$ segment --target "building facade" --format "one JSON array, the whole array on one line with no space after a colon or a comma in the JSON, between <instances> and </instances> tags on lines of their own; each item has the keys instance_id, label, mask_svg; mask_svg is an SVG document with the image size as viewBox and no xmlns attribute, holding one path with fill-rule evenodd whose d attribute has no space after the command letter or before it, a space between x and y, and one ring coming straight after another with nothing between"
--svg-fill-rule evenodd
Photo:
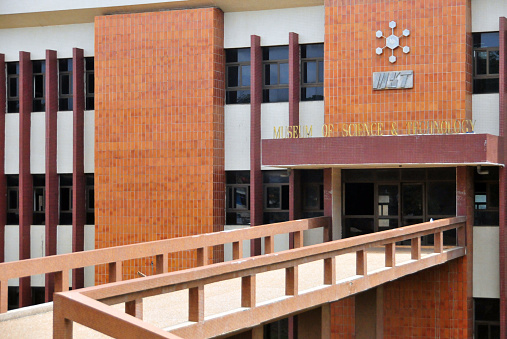
<instances>
[{"instance_id":1,"label":"building facade","mask_svg":"<svg viewBox=\"0 0 507 339\"><path fill-rule=\"evenodd\" d=\"M358 336L364 323L355 315L369 297L382 298L384 337L460 337L507 338L507 271L505 139L507 108L507 5L503 0L456 0L434 1L384 0L340 1L336 0L264 1L93 1L84 5L71 2L22 0L0 6L0 108L0 170L0 236L0 262L253 226L322 215L332 216L333 226L329 239L340 239L457 215L466 215L469 225L467 258L388 284L371 295L335 302L332 308L332 332L339 338ZM11 307L52 300L52 275L10 280L9 296ZM106 283L107 266L72 271L72 288ZM154 273L154 261L138 260L122 264L125 279ZM184 252L170 257L169 267L174 270L196 266L196 253ZM294 326L293 319L266 325L266 337L273 337ZM210 263L231 259L231 249L227 246L208 252ZM254 255L263 251L260 241L254 241L243 250ZM290 249L292 238L286 236L277 250ZM309 234L304 241L310 245L323 234ZM447 234L444 241L453 242L454 234ZM422 245L431 245L434 239L427 238Z\"/></svg>"}]
</instances>

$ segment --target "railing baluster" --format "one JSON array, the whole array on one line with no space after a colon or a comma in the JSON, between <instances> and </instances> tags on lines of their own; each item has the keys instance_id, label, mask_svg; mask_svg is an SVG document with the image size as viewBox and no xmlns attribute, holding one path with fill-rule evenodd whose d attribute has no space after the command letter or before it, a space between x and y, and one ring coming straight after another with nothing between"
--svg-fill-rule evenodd
<instances>
[{"instance_id":1,"label":"railing baluster","mask_svg":"<svg viewBox=\"0 0 507 339\"><path fill-rule=\"evenodd\" d=\"M422 238L419 237L411 239L411 259L414 260L420 260L421 258L421 239Z\"/></svg>"},{"instance_id":2,"label":"railing baluster","mask_svg":"<svg viewBox=\"0 0 507 339\"><path fill-rule=\"evenodd\" d=\"M269 254L274 253L274 236L267 236L264 238L265 244L265 254Z\"/></svg>"},{"instance_id":3,"label":"railing baluster","mask_svg":"<svg viewBox=\"0 0 507 339\"><path fill-rule=\"evenodd\" d=\"M125 302L125 313L126 313L137 318L142 320L143 318L143 299L136 299L131 301Z\"/></svg>"},{"instance_id":4,"label":"railing baluster","mask_svg":"<svg viewBox=\"0 0 507 339\"><path fill-rule=\"evenodd\" d=\"M232 246L233 250L233 258L234 260L239 259L243 257L243 242L244 241L240 240L236 242L233 242Z\"/></svg>"},{"instance_id":5,"label":"railing baluster","mask_svg":"<svg viewBox=\"0 0 507 339\"><path fill-rule=\"evenodd\" d=\"M293 266L295 267L289 267L285 269L285 295L297 296L298 294L298 266Z\"/></svg>"},{"instance_id":6,"label":"railing baluster","mask_svg":"<svg viewBox=\"0 0 507 339\"><path fill-rule=\"evenodd\" d=\"M0 314L2 313L6 313L8 310L8 280L0 280Z\"/></svg>"},{"instance_id":7,"label":"railing baluster","mask_svg":"<svg viewBox=\"0 0 507 339\"><path fill-rule=\"evenodd\" d=\"M122 280L122 261L117 261L119 262L113 262L108 264L109 268L109 282L117 282Z\"/></svg>"},{"instance_id":8,"label":"railing baluster","mask_svg":"<svg viewBox=\"0 0 507 339\"><path fill-rule=\"evenodd\" d=\"M167 273L168 271L168 255L169 254L165 253L156 256L156 274L158 274Z\"/></svg>"},{"instance_id":9,"label":"railing baluster","mask_svg":"<svg viewBox=\"0 0 507 339\"><path fill-rule=\"evenodd\" d=\"M301 231L296 231L298 232L293 232L294 244L294 248L300 248L304 246L304 238L303 234L305 234Z\"/></svg>"},{"instance_id":10,"label":"railing baluster","mask_svg":"<svg viewBox=\"0 0 507 339\"><path fill-rule=\"evenodd\" d=\"M198 248L197 251L197 266L204 266L208 264L208 248L206 247L202 247L204 248Z\"/></svg>"},{"instance_id":11,"label":"railing baluster","mask_svg":"<svg viewBox=\"0 0 507 339\"><path fill-rule=\"evenodd\" d=\"M55 272L54 279L54 291L57 292L61 292L68 291L69 289L69 273L68 269L63 271Z\"/></svg>"},{"instance_id":12,"label":"railing baluster","mask_svg":"<svg viewBox=\"0 0 507 339\"><path fill-rule=\"evenodd\" d=\"M336 257L332 256L334 257L324 259L324 284L328 285L332 285L336 284Z\"/></svg>"},{"instance_id":13,"label":"railing baluster","mask_svg":"<svg viewBox=\"0 0 507 339\"><path fill-rule=\"evenodd\" d=\"M390 243L385 245L385 266L388 267L395 267L396 265L395 251L396 251L395 243Z\"/></svg>"},{"instance_id":14,"label":"railing baluster","mask_svg":"<svg viewBox=\"0 0 507 339\"><path fill-rule=\"evenodd\" d=\"M441 231L434 233L434 253L443 253L443 232Z\"/></svg>"},{"instance_id":15,"label":"railing baluster","mask_svg":"<svg viewBox=\"0 0 507 339\"><path fill-rule=\"evenodd\" d=\"M464 223L463 226L459 227L457 230L457 235L458 239L457 240L458 246L463 247L467 246L466 245L466 228Z\"/></svg>"},{"instance_id":16,"label":"railing baluster","mask_svg":"<svg viewBox=\"0 0 507 339\"><path fill-rule=\"evenodd\" d=\"M189 321L198 322L204 322L204 285L200 284L198 287L189 288Z\"/></svg>"},{"instance_id":17,"label":"railing baluster","mask_svg":"<svg viewBox=\"0 0 507 339\"><path fill-rule=\"evenodd\" d=\"M364 250L358 250L356 253L356 275L367 275L367 258L366 251Z\"/></svg>"},{"instance_id":18,"label":"railing baluster","mask_svg":"<svg viewBox=\"0 0 507 339\"><path fill-rule=\"evenodd\" d=\"M254 275L242 277L241 284L241 307L247 307L251 308L256 306L256 276Z\"/></svg>"},{"instance_id":19,"label":"railing baluster","mask_svg":"<svg viewBox=\"0 0 507 339\"><path fill-rule=\"evenodd\" d=\"M55 294L53 303L53 339L69 339L73 338L73 322L70 320L65 318L65 312L66 310L62 304L62 297L56 294ZM56 274L55 279L56 281ZM56 291L56 285L55 288Z\"/></svg>"}]
</instances>

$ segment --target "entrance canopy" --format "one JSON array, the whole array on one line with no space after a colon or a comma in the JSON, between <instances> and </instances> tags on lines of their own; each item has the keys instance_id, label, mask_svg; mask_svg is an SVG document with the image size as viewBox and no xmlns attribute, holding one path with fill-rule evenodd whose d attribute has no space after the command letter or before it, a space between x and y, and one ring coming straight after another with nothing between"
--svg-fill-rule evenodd
<instances>
[{"instance_id":1,"label":"entrance canopy","mask_svg":"<svg viewBox=\"0 0 507 339\"><path fill-rule=\"evenodd\" d=\"M345 167L370 166L374 167L423 166L493 165L503 165L499 147L499 137L488 134L459 134L455 135L416 135L382 136L334 137L271 139L262 140L262 165L294 168L317 167L330 167L334 166Z\"/></svg>"}]
</instances>

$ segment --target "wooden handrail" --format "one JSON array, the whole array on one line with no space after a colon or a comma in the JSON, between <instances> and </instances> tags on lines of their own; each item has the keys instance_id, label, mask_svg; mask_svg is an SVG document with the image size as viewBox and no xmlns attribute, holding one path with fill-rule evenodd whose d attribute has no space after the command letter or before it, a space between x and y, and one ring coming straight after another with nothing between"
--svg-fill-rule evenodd
<instances>
[{"instance_id":1,"label":"wooden handrail","mask_svg":"<svg viewBox=\"0 0 507 339\"><path fill-rule=\"evenodd\" d=\"M189 301L189 321L194 321L196 326L202 326L205 321L201 313L205 285L234 278L242 278L242 299L251 299L255 291L255 278L256 274L285 268L288 278L297 281L298 266L309 262L324 259L324 284L331 288L336 288L334 274L336 270L336 263L334 259L337 255L354 252L361 254L363 262L358 266L357 275L366 277L368 273L365 265L367 248L386 246L386 270L399 270L408 275L411 271L407 265L397 266L394 261L395 242L415 239L412 243L412 261L416 263L425 260L449 260L464 255L466 242L465 235L466 217L456 217L345 239L261 256L235 260L230 262L157 275L144 278L91 287L70 292L58 293L54 300L65 300L65 312L74 307L74 303L80 303L76 307L82 308L88 304L86 313L71 311L66 315L60 305L61 301L55 304L55 329L64 328L64 324L74 321L98 330L102 330L89 319L107 313L107 306L96 303L98 301L108 304L138 300L147 297L179 290L188 289L190 294ZM160 330L148 324L142 325L138 319L118 316L118 311L111 311L110 322L115 329L124 325L141 327L148 332L152 329L154 337L160 337ZM436 233L434 248L435 256L428 259L421 259L420 250L420 237ZM443 251L441 241L443 232L457 228L458 246L447 251ZM296 287L285 291L287 296L297 298L299 294ZM256 308L255 302L250 301L249 305L241 305L252 309ZM113 335L113 331L106 327L103 333ZM382 271L385 276L391 277L387 271ZM175 338L168 332L166 337ZM66 331L67 337L72 334Z\"/></svg>"},{"instance_id":2,"label":"wooden handrail","mask_svg":"<svg viewBox=\"0 0 507 339\"><path fill-rule=\"evenodd\" d=\"M226 231L175 238L150 242L119 246L80 252L36 258L12 262L0 263L0 313L7 312L7 280L15 278L19 278L39 274L56 273L55 293L68 290L68 270L108 263L111 269L110 276L110 282L121 280L121 265L123 261L153 256L157 256L157 273L164 273L168 271L167 254L188 250L201 250L201 264L206 264L206 248L227 243L240 243L244 240L273 236L279 234L297 232L322 227L327 228L331 227L331 217L317 217L317 218L305 219L259 226L230 231ZM237 251L237 256L241 258L241 251Z\"/></svg>"}]
</instances>

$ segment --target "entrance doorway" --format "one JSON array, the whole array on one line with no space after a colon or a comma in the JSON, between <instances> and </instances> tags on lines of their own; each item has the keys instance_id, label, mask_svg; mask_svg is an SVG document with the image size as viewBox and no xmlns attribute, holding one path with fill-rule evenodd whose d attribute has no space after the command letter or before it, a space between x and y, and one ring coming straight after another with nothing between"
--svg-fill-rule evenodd
<instances>
[{"instance_id":1,"label":"entrance doorway","mask_svg":"<svg viewBox=\"0 0 507 339\"><path fill-rule=\"evenodd\" d=\"M348 237L391 229L437 219L451 217L456 215L456 173L455 168L433 168L429 169L393 169L371 170L342 170L343 202L343 236Z\"/></svg>"}]
</instances>

